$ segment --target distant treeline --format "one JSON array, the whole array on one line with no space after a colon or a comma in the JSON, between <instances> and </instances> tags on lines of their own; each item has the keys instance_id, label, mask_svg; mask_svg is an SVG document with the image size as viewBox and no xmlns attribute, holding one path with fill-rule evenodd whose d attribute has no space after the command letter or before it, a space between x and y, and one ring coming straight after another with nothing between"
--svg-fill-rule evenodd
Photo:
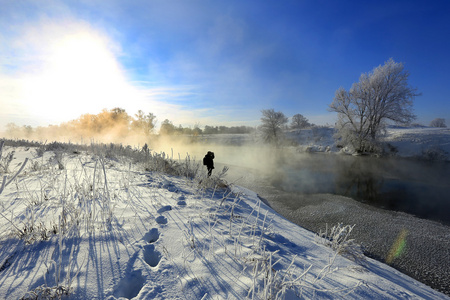
<instances>
[{"instance_id":1,"label":"distant treeline","mask_svg":"<svg viewBox=\"0 0 450 300\"><path fill-rule=\"evenodd\" d=\"M84 114L77 119L62 123L58 125L50 125L46 127L38 127L34 128L28 125L20 126L10 122L6 127L5 137L10 138L41 140L53 140L66 141L70 140L77 141L81 140L88 142L92 139L104 142L128 142L132 141L142 143L147 142L151 136L160 135L189 135L196 136L204 134L241 134L254 132L256 128L245 126L212 126L206 125L202 130L198 124L192 127L174 126L172 122L166 119L162 122L158 133L155 129L157 120L155 115L151 113L145 113L140 110L135 115L131 116L123 108L114 108L110 110L104 109L99 114Z\"/></svg>"},{"instance_id":2,"label":"distant treeline","mask_svg":"<svg viewBox=\"0 0 450 300\"><path fill-rule=\"evenodd\" d=\"M230 127L224 126L210 126L206 125L204 128L203 133L206 134L245 134L252 133L256 130L254 127L244 126L234 126Z\"/></svg>"},{"instance_id":3,"label":"distant treeline","mask_svg":"<svg viewBox=\"0 0 450 300\"><path fill-rule=\"evenodd\" d=\"M20 127L13 123L6 124L6 137L13 138L21 138L39 140L76 140L83 139L87 141L94 139L106 142L115 142L133 136L140 136L147 137L153 133L156 121L156 117L152 113L146 114L140 110L134 116L130 116L124 109L119 108L115 108L110 110L105 109L97 114L84 114L77 119L62 123L58 125L50 125L46 127L40 126L36 128L26 125Z\"/></svg>"}]
</instances>

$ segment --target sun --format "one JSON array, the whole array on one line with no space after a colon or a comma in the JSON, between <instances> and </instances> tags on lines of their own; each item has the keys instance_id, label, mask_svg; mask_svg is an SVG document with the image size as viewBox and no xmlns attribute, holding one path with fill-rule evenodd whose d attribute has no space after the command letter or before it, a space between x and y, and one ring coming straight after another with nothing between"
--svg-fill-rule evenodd
<instances>
[{"instance_id":1,"label":"sun","mask_svg":"<svg viewBox=\"0 0 450 300\"><path fill-rule=\"evenodd\" d=\"M136 91L128 84L123 71L117 59L115 54L104 39L88 32L82 32L66 36L54 42L44 58L42 66L38 72L28 77L24 85L25 104L33 114L53 120L67 121L75 118L85 113L96 113L105 108L109 108L126 104L130 97L136 97Z\"/></svg>"}]
</instances>

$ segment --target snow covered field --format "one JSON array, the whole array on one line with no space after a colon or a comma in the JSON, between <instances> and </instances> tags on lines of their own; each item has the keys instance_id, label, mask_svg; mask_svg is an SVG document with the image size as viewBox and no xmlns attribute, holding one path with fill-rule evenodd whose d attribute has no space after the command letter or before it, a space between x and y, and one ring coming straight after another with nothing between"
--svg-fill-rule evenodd
<instances>
[{"instance_id":1,"label":"snow covered field","mask_svg":"<svg viewBox=\"0 0 450 300\"><path fill-rule=\"evenodd\" d=\"M428 127L418 128L405 128L399 127L397 128L389 128L384 141L394 146L399 156L406 157L421 157L426 159L443 160L450 160L450 128L432 128Z\"/></svg>"},{"instance_id":2,"label":"snow covered field","mask_svg":"<svg viewBox=\"0 0 450 300\"><path fill-rule=\"evenodd\" d=\"M146 156L122 149L94 148L86 152L69 149L43 152L38 148L4 147L2 158L15 151L7 172L1 171L6 185L0 187L0 299L35 299L56 297L67 294L69 299L298 299L448 299L448 297L377 261L362 257L356 245L345 234L349 231L348 227L334 228L331 242L286 220L263 203L254 192L238 186L225 186L217 176L210 179L204 178L205 170L189 159L171 162L160 156ZM9 181L27 159L27 164L17 178ZM190 178L165 174L161 170L181 174L189 174ZM400 251L403 243L400 239L395 249Z\"/></svg>"}]
</instances>

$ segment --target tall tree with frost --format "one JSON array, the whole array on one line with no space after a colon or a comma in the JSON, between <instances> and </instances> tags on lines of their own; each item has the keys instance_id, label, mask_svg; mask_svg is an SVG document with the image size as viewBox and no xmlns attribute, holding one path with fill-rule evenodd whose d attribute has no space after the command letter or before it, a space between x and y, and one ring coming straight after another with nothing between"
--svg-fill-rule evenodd
<instances>
[{"instance_id":1,"label":"tall tree with frost","mask_svg":"<svg viewBox=\"0 0 450 300\"><path fill-rule=\"evenodd\" d=\"M275 112L274 109L261 110L263 115L261 118L262 125L260 126L265 141L274 144L278 144L282 135L282 130L283 126L287 124L288 118L281 112Z\"/></svg>"},{"instance_id":2,"label":"tall tree with frost","mask_svg":"<svg viewBox=\"0 0 450 300\"><path fill-rule=\"evenodd\" d=\"M330 111L338 112L337 133L337 137L341 139L345 145L350 145L358 152L371 152L375 150L378 143L378 139L385 126L388 121L392 121L398 124L407 124L414 120L415 116L412 111L413 98L418 95L417 90L408 85L409 72L405 71L402 63L397 63L392 58L384 64L374 68L372 72L362 74L358 83L354 83L349 91L340 88L336 91L334 99L330 106Z\"/></svg>"},{"instance_id":3,"label":"tall tree with frost","mask_svg":"<svg viewBox=\"0 0 450 300\"><path fill-rule=\"evenodd\" d=\"M291 124L291 128L294 129L301 129L310 126L308 119L301 114L295 114L292 118Z\"/></svg>"}]
</instances>

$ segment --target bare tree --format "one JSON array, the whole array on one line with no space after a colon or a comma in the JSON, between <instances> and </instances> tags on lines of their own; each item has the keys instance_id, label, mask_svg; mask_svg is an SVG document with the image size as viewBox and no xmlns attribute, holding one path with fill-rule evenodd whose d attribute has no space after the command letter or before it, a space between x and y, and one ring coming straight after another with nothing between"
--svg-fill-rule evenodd
<instances>
[{"instance_id":1,"label":"bare tree","mask_svg":"<svg viewBox=\"0 0 450 300\"><path fill-rule=\"evenodd\" d=\"M441 118L437 118L433 120L432 120L430 124L431 127L444 128L446 128L447 127L445 123L445 119Z\"/></svg>"},{"instance_id":2,"label":"bare tree","mask_svg":"<svg viewBox=\"0 0 450 300\"><path fill-rule=\"evenodd\" d=\"M377 67L370 73L366 73L362 74L358 83L354 83L349 91L340 88L336 91L334 99L330 106L330 110L338 113L338 119L337 126L338 132L337 137L342 139L344 144L352 146L358 152L375 151L378 137L385 127L387 121L391 121L401 124L407 124L414 120L415 116L412 111L412 99L417 96L416 89L409 86L407 81L409 76L409 72L405 71L402 63L396 63L392 58L383 65Z\"/></svg>"},{"instance_id":3,"label":"bare tree","mask_svg":"<svg viewBox=\"0 0 450 300\"><path fill-rule=\"evenodd\" d=\"M262 124L260 128L263 134L264 140L269 143L278 144L282 135L282 128L288 123L288 118L281 112L275 112L274 109L261 110L263 115L261 118Z\"/></svg>"},{"instance_id":4,"label":"bare tree","mask_svg":"<svg viewBox=\"0 0 450 300\"><path fill-rule=\"evenodd\" d=\"M149 136L154 130L155 125L156 121L156 116L152 113L145 114L142 110L139 110L137 114L135 114L136 119L132 121L132 128L143 133L147 136Z\"/></svg>"},{"instance_id":5,"label":"bare tree","mask_svg":"<svg viewBox=\"0 0 450 300\"><path fill-rule=\"evenodd\" d=\"M310 126L308 119L301 114L295 114L292 118L291 124L291 128L294 129L301 129Z\"/></svg>"}]
</instances>

